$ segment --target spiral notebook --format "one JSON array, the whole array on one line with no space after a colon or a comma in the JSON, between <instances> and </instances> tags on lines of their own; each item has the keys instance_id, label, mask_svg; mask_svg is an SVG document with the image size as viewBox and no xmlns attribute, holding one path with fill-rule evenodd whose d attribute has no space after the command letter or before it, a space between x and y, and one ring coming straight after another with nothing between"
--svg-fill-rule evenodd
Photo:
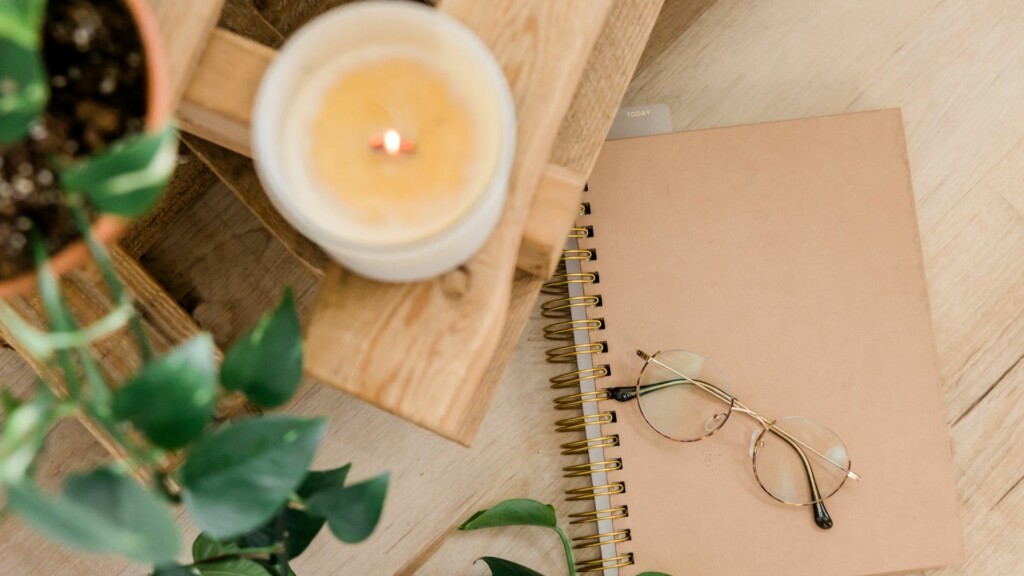
<instances>
[{"instance_id":1,"label":"spiral notebook","mask_svg":"<svg viewBox=\"0 0 1024 576\"><path fill-rule=\"evenodd\" d=\"M594 499L595 510L574 514L577 545L600 551L600 557L581 560L579 569L627 576L648 570L680 575L863 575L911 570L959 562L963 551L945 407L942 401L916 215L900 111L882 111L609 141L595 165L562 267L545 287L544 315L553 319L545 336L560 341L548 360L567 363L568 371L551 382L566 394L558 399L559 430L566 432L566 475L581 482L569 497ZM816 527L809 512L768 499L752 475L749 444L757 423L739 419L705 441L679 444L665 439L647 425L635 404L608 399L607 387L634 385L642 362L634 353L639 347L649 351L684 348L712 358L731 384L734 396L770 417L805 416L827 424L843 438L861 482L849 482L827 503L835 525L828 531Z\"/></svg>"}]
</instances>

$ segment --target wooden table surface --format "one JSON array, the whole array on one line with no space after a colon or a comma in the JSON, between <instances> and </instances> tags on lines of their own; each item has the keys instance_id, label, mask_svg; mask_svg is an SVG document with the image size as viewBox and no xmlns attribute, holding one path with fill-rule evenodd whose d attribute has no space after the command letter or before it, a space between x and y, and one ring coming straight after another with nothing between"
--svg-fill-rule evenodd
<instances>
[{"instance_id":1,"label":"wooden table surface","mask_svg":"<svg viewBox=\"0 0 1024 576\"><path fill-rule=\"evenodd\" d=\"M1024 230L1024 4L1012 0L772 0L668 0L625 103L668 103L677 131L891 107L903 108L946 404L957 470L968 563L926 574L1012 574L1024 567ZM287 410L303 414L330 414L330 428L318 464L325 467L353 460L356 479L390 468L393 482L381 527L367 543L349 547L322 536L294 566L301 576L348 574L486 574L474 558L494 554L519 560L546 574L564 573L558 540L542 529L517 529L458 534L454 527L474 511L508 497L530 497L555 503L564 525L566 513L585 509L563 503L561 467L570 463L558 453L548 379L558 369L544 363L543 319L534 311L473 448L460 447L331 389L309 382ZM284 284L295 285L302 306L308 308L318 280L291 258L227 189L214 185L202 190L140 257L143 264L222 346L231 342L276 300ZM118 560L71 553L44 542L12 518L0 525L3 574L138 576L146 571ZM62 475L106 455L77 422L67 422L54 432L40 473L52 487ZM0 377L18 390L30 387L34 375L12 351L0 351ZM281 29L294 25L284 12L267 9L260 16Z\"/></svg>"}]
</instances>

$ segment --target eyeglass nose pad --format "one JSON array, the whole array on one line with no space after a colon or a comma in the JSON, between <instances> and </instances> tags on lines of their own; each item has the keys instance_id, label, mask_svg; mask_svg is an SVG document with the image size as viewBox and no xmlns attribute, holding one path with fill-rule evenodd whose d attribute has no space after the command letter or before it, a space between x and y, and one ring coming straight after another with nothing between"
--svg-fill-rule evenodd
<instances>
[{"instance_id":1,"label":"eyeglass nose pad","mask_svg":"<svg viewBox=\"0 0 1024 576\"><path fill-rule=\"evenodd\" d=\"M754 457L755 449L760 448L758 445L758 437L762 434L762 430L755 430L752 434L749 449L749 454L752 459Z\"/></svg>"},{"instance_id":2,"label":"eyeglass nose pad","mask_svg":"<svg viewBox=\"0 0 1024 576\"><path fill-rule=\"evenodd\" d=\"M705 423L704 427L707 432L713 432L723 425L729 414L722 412L724 413L718 413L709 418Z\"/></svg>"}]
</instances>

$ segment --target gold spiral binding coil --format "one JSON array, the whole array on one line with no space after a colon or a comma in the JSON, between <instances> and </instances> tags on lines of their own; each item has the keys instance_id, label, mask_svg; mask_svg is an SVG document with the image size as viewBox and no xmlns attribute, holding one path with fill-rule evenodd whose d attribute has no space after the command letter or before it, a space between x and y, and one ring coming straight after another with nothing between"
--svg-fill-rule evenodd
<instances>
[{"instance_id":1,"label":"gold spiral binding coil","mask_svg":"<svg viewBox=\"0 0 1024 576\"><path fill-rule=\"evenodd\" d=\"M614 544L631 540L631 533L629 529L616 531L573 538L572 541L577 543L573 545L573 549L583 549L597 547L606 544Z\"/></svg>"},{"instance_id":2,"label":"gold spiral binding coil","mask_svg":"<svg viewBox=\"0 0 1024 576\"><path fill-rule=\"evenodd\" d=\"M589 486L572 489L566 492L571 496L565 499L568 501L582 501L596 498L600 496L609 496L625 493L625 485L621 482L595 486Z\"/></svg>"},{"instance_id":3,"label":"gold spiral binding coil","mask_svg":"<svg viewBox=\"0 0 1024 576\"><path fill-rule=\"evenodd\" d=\"M563 477L567 478L584 477L591 477L593 474L600 473L614 472L622 469L622 464L621 459L608 460L595 462L589 462L563 467L562 471L564 472Z\"/></svg>"},{"instance_id":4,"label":"gold spiral binding coil","mask_svg":"<svg viewBox=\"0 0 1024 576\"><path fill-rule=\"evenodd\" d=\"M548 362L557 363L576 363L576 356L604 353L607 349L605 343L601 342L589 343L568 345L550 349L546 352Z\"/></svg>"},{"instance_id":5,"label":"gold spiral binding coil","mask_svg":"<svg viewBox=\"0 0 1024 576\"><path fill-rule=\"evenodd\" d=\"M613 447L619 445L619 437L616 435L608 435L599 437L587 439L564 443L560 445L562 455L586 454L590 449Z\"/></svg>"},{"instance_id":6,"label":"gold spiral binding coil","mask_svg":"<svg viewBox=\"0 0 1024 576\"><path fill-rule=\"evenodd\" d=\"M586 238L590 236L590 229L586 227L575 227L570 229L569 238L579 239Z\"/></svg>"},{"instance_id":7,"label":"gold spiral binding coil","mask_svg":"<svg viewBox=\"0 0 1024 576\"><path fill-rule=\"evenodd\" d=\"M568 518L571 518L570 524L575 525L589 523L595 523L604 520L613 520L625 517L629 514L626 506L620 506L611 508L570 514Z\"/></svg>"},{"instance_id":8,"label":"gold spiral binding coil","mask_svg":"<svg viewBox=\"0 0 1024 576\"><path fill-rule=\"evenodd\" d=\"M541 293L547 294L560 295L564 294L565 287L573 283L586 284L594 284L597 280L597 274L588 272L564 272L553 275L548 282L544 283L541 288Z\"/></svg>"},{"instance_id":9,"label":"gold spiral binding coil","mask_svg":"<svg viewBox=\"0 0 1024 576\"><path fill-rule=\"evenodd\" d=\"M589 261L594 260L594 251L589 249L564 249L560 259L563 263L570 260Z\"/></svg>"},{"instance_id":10,"label":"gold spiral binding coil","mask_svg":"<svg viewBox=\"0 0 1024 576\"><path fill-rule=\"evenodd\" d=\"M606 365L594 367L557 375L549 379L552 389L559 389L577 387L584 380L603 378L610 373Z\"/></svg>"},{"instance_id":11,"label":"gold spiral binding coil","mask_svg":"<svg viewBox=\"0 0 1024 576\"><path fill-rule=\"evenodd\" d=\"M604 321L601 319L585 319L583 320L572 320L551 324L544 327L544 332L545 338L552 340L573 340L575 331L594 331L604 329Z\"/></svg>"},{"instance_id":12,"label":"gold spiral binding coil","mask_svg":"<svg viewBox=\"0 0 1024 576\"><path fill-rule=\"evenodd\" d=\"M571 394L554 399L555 408L559 410L569 410L577 408L587 403L610 399L611 395L607 390L599 390Z\"/></svg>"},{"instance_id":13,"label":"gold spiral binding coil","mask_svg":"<svg viewBox=\"0 0 1024 576\"><path fill-rule=\"evenodd\" d=\"M556 421L556 432L568 432L585 429L587 426L597 424L608 424L614 421L615 417L613 413L605 412L595 414L581 415L563 419Z\"/></svg>"},{"instance_id":14,"label":"gold spiral binding coil","mask_svg":"<svg viewBox=\"0 0 1024 576\"><path fill-rule=\"evenodd\" d=\"M600 305L601 301L599 296L574 296L547 301L542 304L542 316L548 318L571 318L573 307L592 307Z\"/></svg>"},{"instance_id":15,"label":"gold spiral binding coil","mask_svg":"<svg viewBox=\"0 0 1024 576\"><path fill-rule=\"evenodd\" d=\"M568 289L574 284L584 286L598 284L599 278L597 272L571 271L576 264L597 261L596 251L591 248L579 247L564 250L553 275L542 287L541 292L554 297L541 304L541 315L558 321L544 327L544 338L567 343L547 351L547 360L552 363L578 364L578 358L607 352L607 344L595 336L605 329L604 319L591 317L590 309L602 306L601 296L593 294L571 295ZM595 383L611 374L609 365L594 365L556 375L548 380L552 389L575 391L553 400L557 410L582 409L583 405L609 399L611 393L598 386L591 390L579 388L583 383ZM615 412L605 411L588 414L581 414L556 420L556 432L578 433L592 426L603 426L615 423ZM622 459L614 458L567 466L562 469L564 478L592 479L594 474L614 472L622 469ZM568 490L565 497L569 501L583 501L625 494L625 486L621 481L595 485L591 484ZM573 549L588 549L623 543L631 539L630 530L624 529L573 538ZM604 434L597 437L571 441L560 445L562 455L586 454L593 449L619 446L619 437L615 434ZM625 505L569 515L571 525L587 525L619 519L629 515ZM634 564L632 552L611 557L577 562L576 567L580 573L595 572ZM588 225L579 225L570 230L569 237L578 240L594 237L594 228ZM579 213L582 217L591 213L590 203L584 202L579 205ZM573 317L573 311L585 310L585 318ZM575 344L577 333L585 335L581 344Z\"/></svg>"},{"instance_id":16,"label":"gold spiral binding coil","mask_svg":"<svg viewBox=\"0 0 1024 576\"><path fill-rule=\"evenodd\" d=\"M615 531L574 538L571 540L578 543L573 546L574 549L583 549L597 547L606 544L613 544L631 540L631 533L629 529Z\"/></svg>"},{"instance_id":17,"label":"gold spiral binding coil","mask_svg":"<svg viewBox=\"0 0 1024 576\"><path fill-rule=\"evenodd\" d=\"M624 567L634 564L633 553L626 554L606 559L598 559L576 562L576 569L578 573L585 573L600 572L608 569Z\"/></svg>"}]
</instances>

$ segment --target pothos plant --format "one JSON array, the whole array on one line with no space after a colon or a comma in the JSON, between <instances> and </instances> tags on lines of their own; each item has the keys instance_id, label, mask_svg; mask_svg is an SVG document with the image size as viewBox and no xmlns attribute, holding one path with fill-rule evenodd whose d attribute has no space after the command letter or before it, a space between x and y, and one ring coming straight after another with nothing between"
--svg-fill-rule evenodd
<instances>
[{"instance_id":1,"label":"pothos plant","mask_svg":"<svg viewBox=\"0 0 1024 576\"><path fill-rule=\"evenodd\" d=\"M487 528L515 526L533 526L547 528L557 533L563 546L569 576L578 576L572 544L566 532L558 526L554 507L531 499L512 499L503 501L491 508L479 511L459 526L459 530L468 531ZM544 576L537 571L512 561L495 557L481 557L489 568L493 576ZM660 572L643 572L637 576L669 576Z\"/></svg>"},{"instance_id":2,"label":"pothos plant","mask_svg":"<svg viewBox=\"0 0 1024 576\"><path fill-rule=\"evenodd\" d=\"M325 525L338 540L356 544L369 536L379 521L388 484L388 473L355 484L347 481L350 466L318 471L308 470L327 427L324 419L265 414L217 426L214 418L219 397L240 392L259 408L276 408L291 399L301 380L303 355L299 320L292 293L288 289L278 305L227 351L219 370L212 338L205 332L164 353L155 354L130 295L118 277L106 251L90 231L90 215L96 212L132 216L145 211L158 197L172 169L177 136L172 125L157 133L132 135L92 157L54 165L74 223L92 255L116 304L112 311L90 325L80 326L60 289L59 279L39 234L30 229L29 240L38 276L38 289L48 322L45 329L30 325L0 299L0 321L23 350L46 365L32 397L22 402L3 388L4 423L0 432L0 487L6 495L5 509L50 539L83 551L119 554L135 562L151 565L155 576L292 576L290 561L302 553ZM45 5L41 0L0 0L0 147L27 136L46 104L47 92L39 56L38 32ZM124 451L123 460L70 475L57 494L46 492L35 481L36 466L49 430L61 420L75 416L88 419ZM132 332L144 364L127 382L111 382L91 353L90 345L124 328ZM191 547L191 560L178 563L183 542L173 514L182 505L202 532Z\"/></svg>"},{"instance_id":3,"label":"pothos plant","mask_svg":"<svg viewBox=\"0 0 1024 576\"><path fill-rule=\"evenodd\" d=\"M140 117L121 122L110 114L131 112L88 106L68 111L77 95L72 88L81 88L87 80L108 85L87 96L94 101L117 94L117 73L128 75L128 70L117 70L110 61L103 64L113 71L110 76L90 76L70 89L67 76L49 77L43 57L43 24L47 17L48 0L0 0L0 153L0 168L16 159L20 165L6 167L9 172L20 171L7 183L0 177L0 192L18 197L42 196L40 189L55 186L64 193L60 203L79 210L82 217L92 213L102 213L131 218L144 213L160 195L175 165L178 140L173 122L142 132ZM133 85L122 87L134 97L124 99L136 103L145 101L145 74L132 71ZM83 28L63 33L80 51L89 45L73 43L96 34L95 28ZM55 89L62 95L59 105L47 109ZM75 67L67 73L82 79L81 67ZM128 58L125 68L137 68L141 64ZM34 233L39 233L39 222L27 222ZM109 0L102 0L99 5L118 4ZM90 61L86 55L76 57L85 62ZM102 121L94 121L90 116L102 116Z\"/></svg>"}]
</instances>

